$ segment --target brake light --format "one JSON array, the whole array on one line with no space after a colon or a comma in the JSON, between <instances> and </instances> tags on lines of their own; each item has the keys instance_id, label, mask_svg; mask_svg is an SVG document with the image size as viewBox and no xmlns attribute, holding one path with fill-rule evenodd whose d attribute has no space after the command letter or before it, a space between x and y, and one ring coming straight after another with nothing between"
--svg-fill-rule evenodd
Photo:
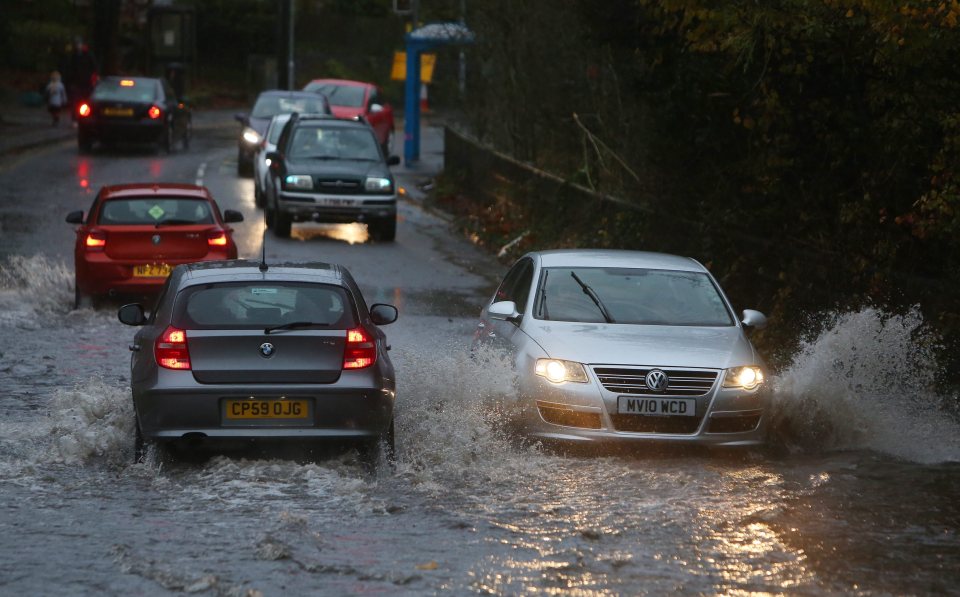
<instances>
[{"instance_id":1,"label":"brake light","mask_svg":"<svg viewBox=\"0 0 960 597\"><path fill-rule=\"evenodd\" d=\"M154 105L148 109L148 114L149 118L155 120L161 117L162 112L160 108Z\"/></svg>"},{"instance_id":2,"label":"brake light","mask_svg":"<svg viewBox=\"0 0 960 597\"><path fill-rule=\"evenodd\" d=\"M376 359L376 345L374 341L366 331L361 326L347 331L347 339L345 350L343 366L344 369L361 369L373 365Z\"/></svg>"},{"instance_id":3,"label":"brake light","mask_svg":"<svg viewBox=\"0 0 960 597\"><path fill-rule=\"evenodd\" d=\"M183 370L187 370L191 369L191 365L187 343L186 331L169 326L157 340L155 346L155 357L158 364L162 367L170 369Z\"/></svg>"},{"instance_id":4,"label":"brake light","mask_svg":"<svg viewBox=\"0 0 960 597\"><path fill-rule=\"evenodd\" d=\"M208 245L212 247L218 247L227 245L227 239L226 232L222 230L215 230L208 233Z\"/></svg>"},{"instance_id":5,"label":"brake light","mask_svg":"<svg viewBox=\"0 0 960 597\"><path fill-rule=\"evenodd\" d=\"M85 239L85 245L87 249L101 249L105 247L106 243L106 235L101 232L89 232Z\"/></svg>"},{"instance_id":6,"label":"brake light","mask_svg":"<svg viewBox=\"0 0 960 597\"><path fill-rule=\"evenodd\" d=\"M123 87L134 87L136 83L132 80L128 79L124 79L120 81L120 85Z\"/></svg>"},{"instance_id":7,"label":"brake light","mask_svg":"<svg viewBox=\"0 0 960 597\"><path fill-rule=\"evenodd\" d=\"M86 117L91 116L92 110L89 104L84 102L79 105L78 109L78 113L80 117Z\"/></svg>"}]
</instances>

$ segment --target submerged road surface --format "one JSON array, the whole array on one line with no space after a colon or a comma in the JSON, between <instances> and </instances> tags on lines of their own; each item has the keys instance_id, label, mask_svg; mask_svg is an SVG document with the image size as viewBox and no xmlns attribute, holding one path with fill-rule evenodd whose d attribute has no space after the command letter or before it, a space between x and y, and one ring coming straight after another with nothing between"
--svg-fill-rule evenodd
<instances>
[{"instance_id":1,"label":"submerged road surface","mask_svg":"<svg viewBox=\"0 0 960 597\"><path fill-rule=\"evenodd\" d=\"M222 454L194 463L155 459L132 465L133 424L128 385L128 345L134 330L117 322L114 305L73 312L72 227L62 220L68 211L87 208L100 185L137 181L193 182L202 178L222 207L242 210L247 220L235 226L242 257L260 255L263 215L254 206L251 180L236 177L234 130L226 128L200 133L189 151L168 156L134 148L79 156L71 143L5 159L0 165L0 541L0 595L199 594L203 595L486 594L956 594L960 576L960 427L925 388L938 371L915 315L890 316L869 310L832 317L798 352L790 368L778 373L772 449L753 452L685 452L644 447L631 454L567 455L551 453L504 435L498 415L512 398L510 370L494 361L478 363L467 356L476 315L504 268L448 229L444 220L404 202L396 243L373 243L363 225L295 226L293 239L265 238L268 262L318 260L343 263L354 273L369 302L389 302L400 307L400 321L386 328L399 376L396 467L369 471L350 450L320 454Z\"/></svg>"}]
</instances>

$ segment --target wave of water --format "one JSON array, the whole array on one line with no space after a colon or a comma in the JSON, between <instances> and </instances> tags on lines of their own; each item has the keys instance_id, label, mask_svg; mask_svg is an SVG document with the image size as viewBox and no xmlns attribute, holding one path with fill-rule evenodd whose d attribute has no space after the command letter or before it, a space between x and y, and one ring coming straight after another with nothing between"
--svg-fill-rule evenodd
<instances>
[{"instance_id":1,"label":"wave of water","mask_svg":"<svg viewBox=\"0 0 960 597\"><path fill-rule=\"evenodd\" d=\"M925 463L960 461L960 427L954 413L948 412L946 398L937 393L936 383L940 368L936 357L940 348L936 335L927 328L919 311L915 309L903 314L891 314L875 308L865 308L859 311L831 315L821 331L801 344L791 363L774 381L773 422L774 440L797 450L812 452L860 449L869 449L914 462Z\"/></svg>"},{"instance_id":2,"label":"wave of water","mask_svg":"<svg viewBox=\"0 0 960 597\"><path fill-rule=\"evenodd\" d=\"M74 279L73 268L59 261L53 260L43 255L23 256L10 256L5 263L0 263L0 325L9 324L22 328L33 329L39 326L44 315L63 314L71 308L73 301L73 289Z\"/></svg>"}]
</instances>

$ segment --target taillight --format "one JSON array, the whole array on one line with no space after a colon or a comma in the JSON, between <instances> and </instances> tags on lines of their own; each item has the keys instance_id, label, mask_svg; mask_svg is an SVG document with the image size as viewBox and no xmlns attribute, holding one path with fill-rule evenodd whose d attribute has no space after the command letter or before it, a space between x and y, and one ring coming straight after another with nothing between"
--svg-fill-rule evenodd
<instances>
[{"instance_id":1,"label":"taillight","mask_svg":"<svg viewBox=\"0 0 960 597\"><path fill-rule=\"evenodd\" d=\"M149 118L155 120L160 118L162 113L160 108L154 105L148 109L148 114Z\"/></svg>"},{"instance_id":2,"label":"taillight","mask_svg":"<svg viewBox=\"0 0 960 597\"><path fill-rule=\"evenodd\" d=\"M215 230L209 232L207 241L209 246L214 247L221 247L227 245L227 239L226 232L222 230Z\"/></svg>"},{"instance_id":3,"label":"taillight","mask_svg":"<svg viewBox=\"0 0 960 597\"><path fill-rule=\"evenodd\" d=\"M91 107L88 103L84 102L79 105L78 109L78 113L80 117L87 117L91 115L92 111Z\"/></svg>"},{"instance_id":4,"label":"taillight","mask_svg":"<svg viewBox=\"0 0 960 597\"><path fill-rule=\"evenodd\" d=\"M103 249L106 244L106 235L101 232L90 231L85 238L85 247L88 249Z\"/></svg>"},{"instance_id":5,"label":"taillight","mask_svg":"<svg viewBox=\"0 0 960 597\"><path fill-rule=\"evenodd\" d=\"M373 365L376 359L376 346L375 342L366 331L361 326L347 331L347 340L345 348L343 367L345 369L361 369Z\"/></svg>"},{"instance_id":6,"label":"taillight","mask_svg":"<svg viewBox=\"0 0 960 597\"><path fill-rule=\"evenodd\" d=\"M169 326L157 340L155 346L155 357L158 364L162 367L170 369L185 370L189 370L191 366L187 342L186 331Z\"/></svg>"}]
</instances>

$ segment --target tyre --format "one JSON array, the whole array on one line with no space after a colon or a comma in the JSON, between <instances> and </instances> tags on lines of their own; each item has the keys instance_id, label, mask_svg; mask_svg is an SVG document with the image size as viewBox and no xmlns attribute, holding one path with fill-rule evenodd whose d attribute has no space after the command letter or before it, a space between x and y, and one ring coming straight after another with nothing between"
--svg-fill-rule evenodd
<instances>
[{"instance_id":1,"label":"tyre","mask_svg":"<svg viewBox=\"0 0 960 597\"><path fill-rule=\"evenodd\" d=\"M245 157L242 151L238 151L237 166L237 172L239 176L244 177L252 176L253 172L253 168L252 159Z\"/></svg>"},{"instance_id":2,"label":"tyre","mask_svg":"<svg viewBox=\"0 0 960 597\"><path fill-rule=\"evenodd\" d=\"M360 460L366 467L375 468L380 464L385 463L392 466L396 461L395 438L395 428L394 421L392 421L380 437L370 440L365 440L358 448Z\"/></svg>"},{"instance_id":3,"label":"tyre","mask_svg":"<svg viewBox=\"0 0 960 597\"><path fill-rule=\"evenodd\" d=\"M147 455L148 449L148 445L143 436L140 426L138 418L135 413L134 425L135 429L133 463L138 464L143 462Z\"/></svg>"},{"instance_id":4,"label":"tyre","mask_svg":"<svg viewBox=\"0 0 960 597\"><path fill-rule=\"evenodd\" d=\"M292 224L292 219L290 215L283 213L275 209L273 211L273 218L272 229L276 237L281 238L289 238L291 234Z\"/></svg>"},{"instance_id":5,"label":"tyre","mask_svg":"<svg viewBox=\"0 0 960 597\"><path fill-rule=\"evenodd\" d=\"M393 131L390 131L387 136L384 143L381 147L382 147L383 153L385 158L390 158L390 152L392 147L393 135L394 137Z\"/></svg>"},{"instance_id":6,"label":"tyre","mask_svg":"<svg viewBox=\"0 0 960 597\"><path fill-rule=\"evenodd\" d=\"M86 154L91 152L93 145L93 139L87 134L82 133L78 133L78 149L81 154Z\"/></svg>"},{"instance_id":7,"label":"tyre","mask_svg":"<svg viewBox=\"0 0 960 597\"><path fill-rule=\"evenodd\" d=\"M264 207L264 198L263 193L260 189L259 185L255 181L254 192L254 202L256 207Z\"/></svg>"},{"instance_id":8,"label":"tyre","mask_svg":"<svg viewBox=\"0 0 960 597\"><path fill-rule=\"evenodd\" d=\"M94 304L92 297L80 291L77 285L75 283L74 310L93 308Z\"/></svg>"},{"instance_id":9,"label":"tyre","mask_svg":"<svg viewBox=\"0 0 960 597\"><path fill-rule=\"evenodd\" d=\"M368 227L371 236L377 241L390 242L394 241L396 236L396 216L376 220L370 223Z\"/></svg>"}]
</instances>

